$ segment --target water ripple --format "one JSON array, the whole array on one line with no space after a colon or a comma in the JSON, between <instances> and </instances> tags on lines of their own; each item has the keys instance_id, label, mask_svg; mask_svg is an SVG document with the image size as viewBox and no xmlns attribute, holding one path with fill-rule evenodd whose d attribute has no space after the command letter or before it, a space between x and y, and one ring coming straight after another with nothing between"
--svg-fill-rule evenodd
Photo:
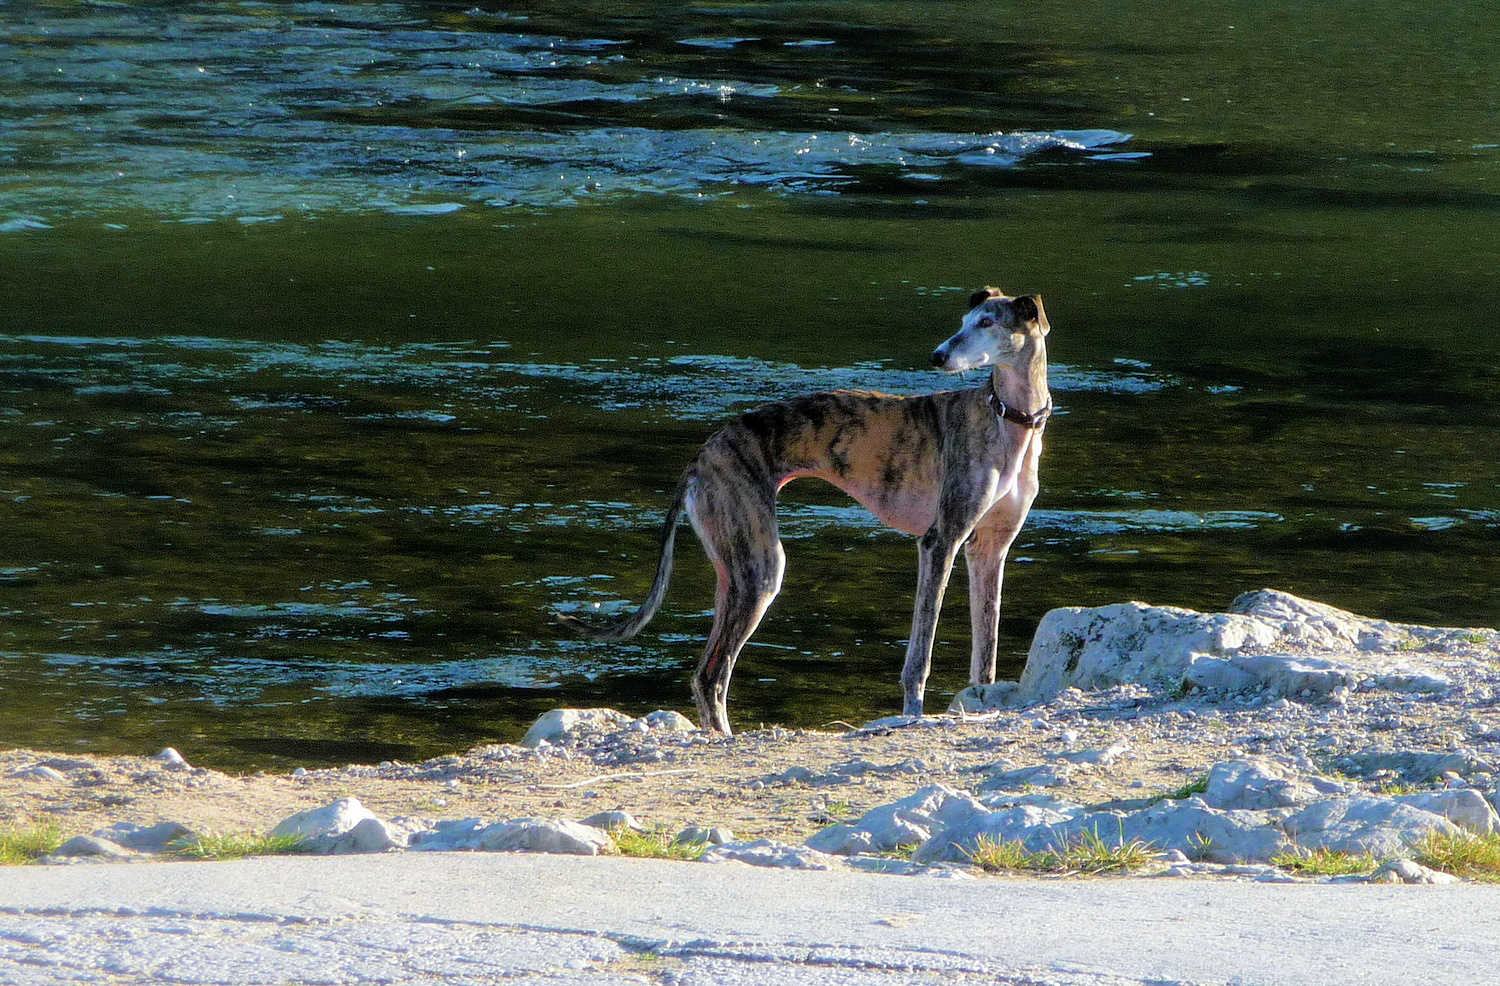
<instances>
[{"instance_id":1,"label":"water ripple","mask_svg":"<svg viewBox=\"0 0 1500 986\"><path fill-rule=\"evenodd\" d=\"M718 63L744 39L682 39L677 49L698 52L681 66L696 72L661 72L673 59L626 40L525 33L521 22L478 15L410 22L410 8L356 3L278 9L225 1L190 19L136 7L28 8L9 10L0 32L0 154L17 172L0 193L0 232L45 231L55 218L142 209L165 219L267 222L337 210L439 215L475 207L551 207L619 195L721 196L745 187L787 194L826 193L857 187L872 170L930 182L993 167L1012 167L1041 152L1071 154L1088 167L1093 152L1123 144L1130 136L1110 130L1062 130L1039 133L904 131L828 107L825 94L771 60ZM805 43L802 58L840 58L839 46ZM839 98L870 98L852 90Z\"/></svg>"}]
</instances>

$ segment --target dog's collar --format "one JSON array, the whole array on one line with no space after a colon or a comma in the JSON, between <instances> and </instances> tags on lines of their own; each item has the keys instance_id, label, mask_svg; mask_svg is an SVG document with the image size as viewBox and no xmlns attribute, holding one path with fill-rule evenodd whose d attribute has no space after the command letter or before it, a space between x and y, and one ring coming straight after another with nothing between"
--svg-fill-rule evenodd
<instances>
[{"instance_id":1,"label":"dog's collar","mask_svg":"<svg viewBox=\"0 0 1500 986\"><path fill-rule=\"evenodd\" d=\"M989 396L989 404L992 411L999 417L1033 430L1039 430L1043 428L1052 412L1052 407L1050 403L1042 408L1030 414L1018 410L1009 406L992 392Z\"/></svg>"}]
</instances>

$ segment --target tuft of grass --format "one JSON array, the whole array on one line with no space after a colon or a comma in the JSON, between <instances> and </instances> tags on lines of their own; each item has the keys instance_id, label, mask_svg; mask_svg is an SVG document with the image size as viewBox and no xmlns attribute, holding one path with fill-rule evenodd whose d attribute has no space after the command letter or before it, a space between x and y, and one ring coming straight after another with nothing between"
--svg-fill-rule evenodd
<instances>
[{"instance_id":1,"label":"tuft of grass","mask_svg":"<svg viewBox=\"0 0 1500 986\"><path fill-rule=\"evenodd\" d=\"M0 832L0 865L25 865L57 849L64 841L55 825L41 825L17 829L10 828Z\"/></svg>"},{"instance_id":2,"label":"tuft of grass","mask_svg":"<svg viewBox=\"0 0 1500 986\"><path fill-rule=\"evenodd\" d=\"M1205 793L1208 788L1209 779L1207 773L1176 789L1148 796L1142 802L1146 804L1155 804L1168 800L1178 801Z\"/></svg>"},{"instance_id":3,"label":"tuft of grass","mask_svg":"<svg viewBox=\"0 0 1500 986\"><path fill-rule=\"evenodd\" d=\"M1372 873L1381 862L1369 852L1354 853L1329 849L1306 849L1299 847L1293 847L1275 854L1270 861L1272 865L1297 875L1308 876L1342 876Z\"/></svg>"},{"instance_id":4,"label":"tuft of grass","mask_svg":"<svg viewBox=\"0 0 1500 986\"><path fill-rule=\"evenodd\" d=\"M1500 835L1493 834L1481 836L1465 833L1447 835L1433 830L1412 846L1415 861L1430 868L1462 877L1487 882L1500 882Z\"/></svg>"},{"instance_id":5,"label":"tuft of grass","mask_svg":"<svg viewBox=\"0 0 1500 986\"><path fill-rule=\"evenodd\" d=\"M697 860L707 849L707 842L678 842L666 830L660 829L643 832L621 827L610 832L615 842L615 849L621 855L626 857L691 861Z\"/></svg>"},{"instance_id":6,"label":"tuft of grass","mask_svg":"<svg viewBox=\"0 0 1500 986\"><path fill-rule=\"evenodd\" d=\"M1129 873L1141 869L1159 860L1162 854L1151 845L1137 840L1115 844L1107 843L1095 833L1087 833L1077 839L1063 851L1064 861L1071 871L1089 874Z\"/></svg>"},{"instance_id":7,"label":"tuft of grass","mask_svg":"<svg viewBox=\"0 0 1500 986\"><path fill-rule=\"evenodd\" d=\"M306 851L304 838L296 836L267 836L250 833L224 835L208 834L195 835L173 844L170 851L181 857L201 860L222 861L258 856L295 854Z\"/></svg>"},{"instance_id":8,"label":"tuft of grass","mask_svg":"<svg viewBox=\"0 0 1500 986\"><path fill-rule=\"evenodd\" d=\"M1030 850L1017 840L999 840L988 837L979 837L973 850L966 852L972 862L986 872L1052 872L1055 854L1049 851Z\"/></svg>"},{"instance_id":9,"label":"tuft of grass","mask_svg":"<svg viewBox=\"0 0 1500 986\"><path fill-rule=\"evenodd\" d=\"M1170 800L1182 800L1205 793L1208 789L1209 783L1209 776L1206 774L1167 794L1166 798Z\"/></svg>"},{"instance_id":10,"label":"tuft of grass","mask_svg":"<svg viewBox=\"0 0 1500 986\"><path fill-rule=\"evenodd\" d=\"M1386 796L1395 796L1419 793L1429 789L1421 785L1404 781L1391 781L1380 785L1377 789L1377 793Z\"/></svg>"},{"instance_id":11,"label":"tuft of grass","mask_svg":"<svg viewBox=\"0 0 1500 986\"><path fill-rule=\"evenodd\" d=\"M1053 875L1104 875L1134 872L1159 861L1161 853L1152 846L1138 840L1113 844L1104 840L1096 833L1083 833L1061 847L1033 850L1014 840L1002 841L982 837L969 854L971 861L985 871L1039 873Z\"/></svg>"}]
</instances>

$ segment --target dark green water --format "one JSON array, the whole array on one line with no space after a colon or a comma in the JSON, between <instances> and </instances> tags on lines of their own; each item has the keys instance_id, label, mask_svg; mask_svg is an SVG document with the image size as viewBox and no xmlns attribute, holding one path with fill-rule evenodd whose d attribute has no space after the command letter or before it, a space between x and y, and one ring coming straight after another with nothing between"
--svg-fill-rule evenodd
<instances>
[{"instance_id":1,"label":"dark green water","mask_svg":"<svg viewBox=\"0 0 1500 986\"><path fill-rule=\"evenodd\" d=\"M914 393L953 384L925 370L926 354L955 328L967 290L989 283L1046 296L1056 401L1039 501L1008 570L1002 646L1014 672L1047 609L1134 599L1219 610L1239 591L1271 585L1389 619L1463 625L1500 624L1500 236L1500 10L1473 4L1011 4L538 4L0 3L0 744L146 753L172 743L194 762L237 768L433 755L487 740L513 740L538 712L564 703L689 709L686 680L710 621L712 576L689 536L664 613L627 646L582 645L553 631L548 609L638 602L650 580L659 518L680 470L720 417L792 393L846 386ZM735 722L814 725L893 712L914 579L915 547L830 491L794 485L785 492L786 588L740 663L730 702ZM930 704L965 684L968 626L961 575L949 593Z\"/></svg>"}]
</instances>

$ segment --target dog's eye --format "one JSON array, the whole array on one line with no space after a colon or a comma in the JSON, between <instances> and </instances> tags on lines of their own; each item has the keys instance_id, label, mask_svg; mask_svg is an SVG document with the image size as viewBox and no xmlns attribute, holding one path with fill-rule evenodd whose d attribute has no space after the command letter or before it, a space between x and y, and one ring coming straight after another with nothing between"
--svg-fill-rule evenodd
<instances>
[{"instance_id":1,"label":"dog's eye","mask_svg":"<svg viewBox=\"0 0 1500 986\"><path fill-rule=\"evenodd\" d=\"M977 323L977 327L982 328L989 328L995 324L995 320L989 316L984 316Z\"/></svg>"}]
</instances>

